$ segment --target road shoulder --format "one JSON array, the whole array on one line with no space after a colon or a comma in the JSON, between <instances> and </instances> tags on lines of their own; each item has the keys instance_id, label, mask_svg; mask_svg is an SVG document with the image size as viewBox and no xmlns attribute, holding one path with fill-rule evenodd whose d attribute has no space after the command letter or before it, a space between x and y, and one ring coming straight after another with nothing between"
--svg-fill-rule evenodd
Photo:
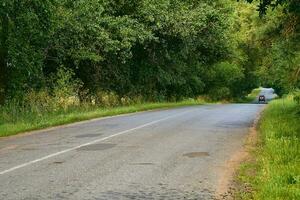
<instances>
[{"instance_id":1,"label":"road shoulder","mask_svg":"<svg viewBox=\"0 0 300 200\"><path fill-rule=\"evenodd\" d=\"M226 163L225 168L222 169L222 176L219 181L217 188L216 197L217 200L229 200L240 199L240 193L248 193L251 189L247 183L239 180L241 174L248 173L252 174L256 172L247 167L249 165L255 165L255 159L253 155L253 152L257 147L259 141L258 138L258 127L262 112L266 108L264 107L259 113L256 118L253 124L249 129L249 133L242 148L234 154L232 156Z\"/></svg>"}]
</instances>

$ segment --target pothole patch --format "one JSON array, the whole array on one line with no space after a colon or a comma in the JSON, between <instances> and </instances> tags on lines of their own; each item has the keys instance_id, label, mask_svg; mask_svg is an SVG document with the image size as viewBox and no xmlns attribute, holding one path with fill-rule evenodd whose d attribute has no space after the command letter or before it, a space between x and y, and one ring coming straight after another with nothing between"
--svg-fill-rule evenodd
<instances>
[{"instance_id":1,"label":"pothole patch","mask_svg":"<svg viewBox=\"0 0 300 200\"><path fill-rule=\"evenodd\" d=\"M207 152L189 152L191 153L187 153L182 156L190 158L195 158L208 157L209 155L209 153Z\"/></svg>"},{"instance_id":2,"label":"pothole patch","mask_svg":"<svg viewBox=\"0 0 300 200\"><path fill-rule=\"evenodd\" d=\"M65 162L63 161L57 161L53 162L53 164L63 164Z\"/></svg>"}]
</instances>

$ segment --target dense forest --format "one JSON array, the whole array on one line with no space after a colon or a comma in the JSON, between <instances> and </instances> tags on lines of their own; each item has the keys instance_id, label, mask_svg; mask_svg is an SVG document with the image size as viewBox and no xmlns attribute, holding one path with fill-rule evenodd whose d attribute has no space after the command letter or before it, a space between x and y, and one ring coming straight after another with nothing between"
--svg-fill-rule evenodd
<instances>
[{"instance_id":1,"label":"dense forest","mask_svg":"<svg viewBox=\"0 0 300 200\"><path fill-rule=\"evenodd\" d=\"M0 7L0 103L4 104L13 101L23 102L27 100L52 99L50 101L74 98L81 102L92 102L101 104L104 96L113 96L116 101L131 101L138 99L145 101L173 101L205 95L212 99L227 99L243 96L259 85L274 87L281 93L297 89L299 82L300 67L299 34L299 0L263 0L258 4L249 0L250 4L244 1L208 0L93 0L86 1L76 0L2 0Z\"/></svg>"}]
</instances>

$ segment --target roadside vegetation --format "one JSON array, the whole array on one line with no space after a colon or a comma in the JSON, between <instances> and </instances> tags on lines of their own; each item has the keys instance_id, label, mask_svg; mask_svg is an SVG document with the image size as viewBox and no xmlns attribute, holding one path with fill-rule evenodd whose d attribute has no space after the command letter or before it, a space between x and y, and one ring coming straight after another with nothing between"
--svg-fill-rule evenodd
<instances>
[{"instance_id":1,"label":"roadside vegetation","mask_svg":"<svg viewBox=\"0 0 300 200\"><path fill-rule=\"evenodd\" d=\"M34 103L34 105L28 106L12 105L0 108L0 137L13 135L24 132L66 124L96 118L131 113L156 109L162 109L186 106L200 105L207 102L203 99L190 99L178 102L160 102L162 103L137 102L130 104L123 102L114 102L114 105L111 104L111 99L108 98L106 106L99 106L91 104L79 105L70 105L67 107L59 107L56 105L50 105Z\"/></svg>"},{"instance_id":2,"label":"roadside vegetation","mask_svg":"<svg viewBox=\"0 0 300 200\"><path fill-rule=\"evenodd\" d=\"M243 97L239 98L235 98L233 101L233 102L238 103L251 103L255 102L255 101L260 93L261 92L261 88L257 88L255 89L254 89L247 95Z\"/></svg>"},{"instance_id":3,"label":"roadside vegetation","mask_svg":"<svg viewBox=\"0 0 300 200\"><path fill-rule=\"evenodd\" d=\"M237 2L220 0L212 1L208 0L196 1L174 0L134 0L122 1L100 0L81 1L77 0L35 0L31 1L3 0L0 6L0 136L9 135L24 131L52 126L105 115L102 110L113 113L123 113L114 110L122 110L126 107L147 107L150 102L169 105L189 99L197 99L201 96L212 101L229 100L246 95L259 83L249 56L246 37L239 37L247 31L247 24L241 21L235 9ZM256 7L252 6L254 13Z\"/></svg>"},{"instance_id":4,"label":"roadside vegetation","mask_svg":"<svg viewBox=\"0 0 300 200\"><path fill-rule=\"evenodd\" d=\"M238 199L255 199L259 200L288 199L300 199L300 115L299 104L290 97L273 101L264 112L258 127L259 134L258 143L252 155L252 160L247 162L242 166L239 177L240 183L245 186L238 193Z\"/></svg>"},{"instance_id":5,"label":"roadside vegetation","mask_svg":"<svg viewBox=\"0 0 300 200\"><path fill-rule=\"evenodd\" d=\"M254 90L247 98L242 98L260 85L274 88L279 97L293 92L294 100L287 98L272 102L264 113L260 126L261 142L257 151L258 161L243 167L241 179L251 184L250 191L240 193L242 198L267 199L299 199L299 172L300 54L300 11L299 0L231 0L117 0L85 0L1 0L0 7L0 137L19 133L93 118L152 109L201 104L207 102L225 101L229 102L236 99L240 102L252 102L260 90ZM247 175L248 169L254 171L254 175Z\"/></svg>"},{"instance_id":6,"label":"roadside vegetation","mask_svg":"<svg viewBox=\"0 0 300 200\"><path fill-rule=\"evenodd\" d=\"M39 116L41 120L50 113L51 117L76 110L113 107L140 104L144 102L179 102L186 99L197 99L200 95L214 101L238 99L246 95L260 85L275 88L280 95L290 92L300 87L299 72L300 55L299 46L299 7L298 0L263 0L259 2L258 13L256 1L248 1L203 0L199 1L173 0L130 0L126 1L96 0L85 1L73 0L34 0L30 1L2 0L0 8L0 127L4 127L27 118ZM242 101L250 101L254 96L250 96Z\"/></svg>"},{"instance_id":7,"label":"roadside vegetation","mask_svg":"<svg viewBox=\"0 0 300 200\"><path fill-rule=\"evenodd\" d=\"M248 43L251 49L248 53L253 61L258 67L255 72L261 85L274 88L276 92L282 99L274 100L268 105L261 118L258 129L258 144L252 147L253 152L248 161L243 164L239 172L238 179L238 192L237 199L255 199L259 200L266 199L278 199L282 200L291 199L300 199L300 161L299 157L300 145L299 141L300 125L300 94L299 90L300 84L300 45L300 36L299 32L300 28L300 5L298 0L263 0L259 2L259 10L261 18L257 19L254 14L248 8L241 4L242 9L238 11L241 18L248 22ZM283 97L290 93L290 97ZM254 3L255 1L248 1Z\"/></svg>"},{"instance_id":8,"label":"roadside vegetation","mask_svg":"<svg viewBox=\"0 0 300 200\"><path fill-rule=\"evenodd\" d=\"M238 2L219 0L214 1L206 0L197 1L175 0L129 0L125 1L97 0L83 1L75 0L50 0L38 1L2 0L0 7L0 101L1 105L17 100L22 102L29 92L46 92L52 96L66 95L70 93L58 94L56 90L62 87L66 77L71 79L67 86L76 89L71 92L82 101L88 101L101 93L114 93L121 97L128 96L132 98L141 97L146 101L177 101L186 98L194 98L200 95L208 95L212 98L218 100L241 96L249 93L257 84L256 77L253 72L253 66L248 63L249 58L243 47L245 40L238 37L237 32L245 32L246 28L240 29L234 6Z\"/></svg>"}]
</instances>

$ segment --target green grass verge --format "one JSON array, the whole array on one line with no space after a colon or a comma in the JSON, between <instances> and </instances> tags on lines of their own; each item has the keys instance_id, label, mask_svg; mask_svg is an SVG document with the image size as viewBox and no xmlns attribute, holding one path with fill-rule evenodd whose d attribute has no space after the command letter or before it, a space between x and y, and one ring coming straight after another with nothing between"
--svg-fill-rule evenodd
<instances>
[{"instance_id":1,"label":"green grass verge","mask_svg":"<svg viewBox=\"0 0 300 200\"><path fill-rule=\"evenodd\" d=\"M191 100L179 102L173 103L148 103L129 106L125 106L112 108L78 107L73 108L66 111L45 113L38 115L33 115L32 113L24 114L18 119L14 122L0 122L0 137L15 135L23 132L41 129L81 121L97 118L116 115L156 109L171 108L184 106L188 106L204 104L205 102L201 101Z\"/></svg>"},{"instance_id":2,"label":"green grass verge","mask_svg":"<svg viewBox=\"0 0 300 200\"><path fill-rule=\"evenodd\" d=\"M260 121L259 128L259 143L253 155L256 161L248 162L243 164L240 171L239 180L242 184L250 186L251 190L243 188L243 191L238 192L238 199L280 200L293 200L300 199L300 111L299 104L298 106L292 99L279 99L271 102L267 109L264 112Z\"/></svg>"}]
</instances>

